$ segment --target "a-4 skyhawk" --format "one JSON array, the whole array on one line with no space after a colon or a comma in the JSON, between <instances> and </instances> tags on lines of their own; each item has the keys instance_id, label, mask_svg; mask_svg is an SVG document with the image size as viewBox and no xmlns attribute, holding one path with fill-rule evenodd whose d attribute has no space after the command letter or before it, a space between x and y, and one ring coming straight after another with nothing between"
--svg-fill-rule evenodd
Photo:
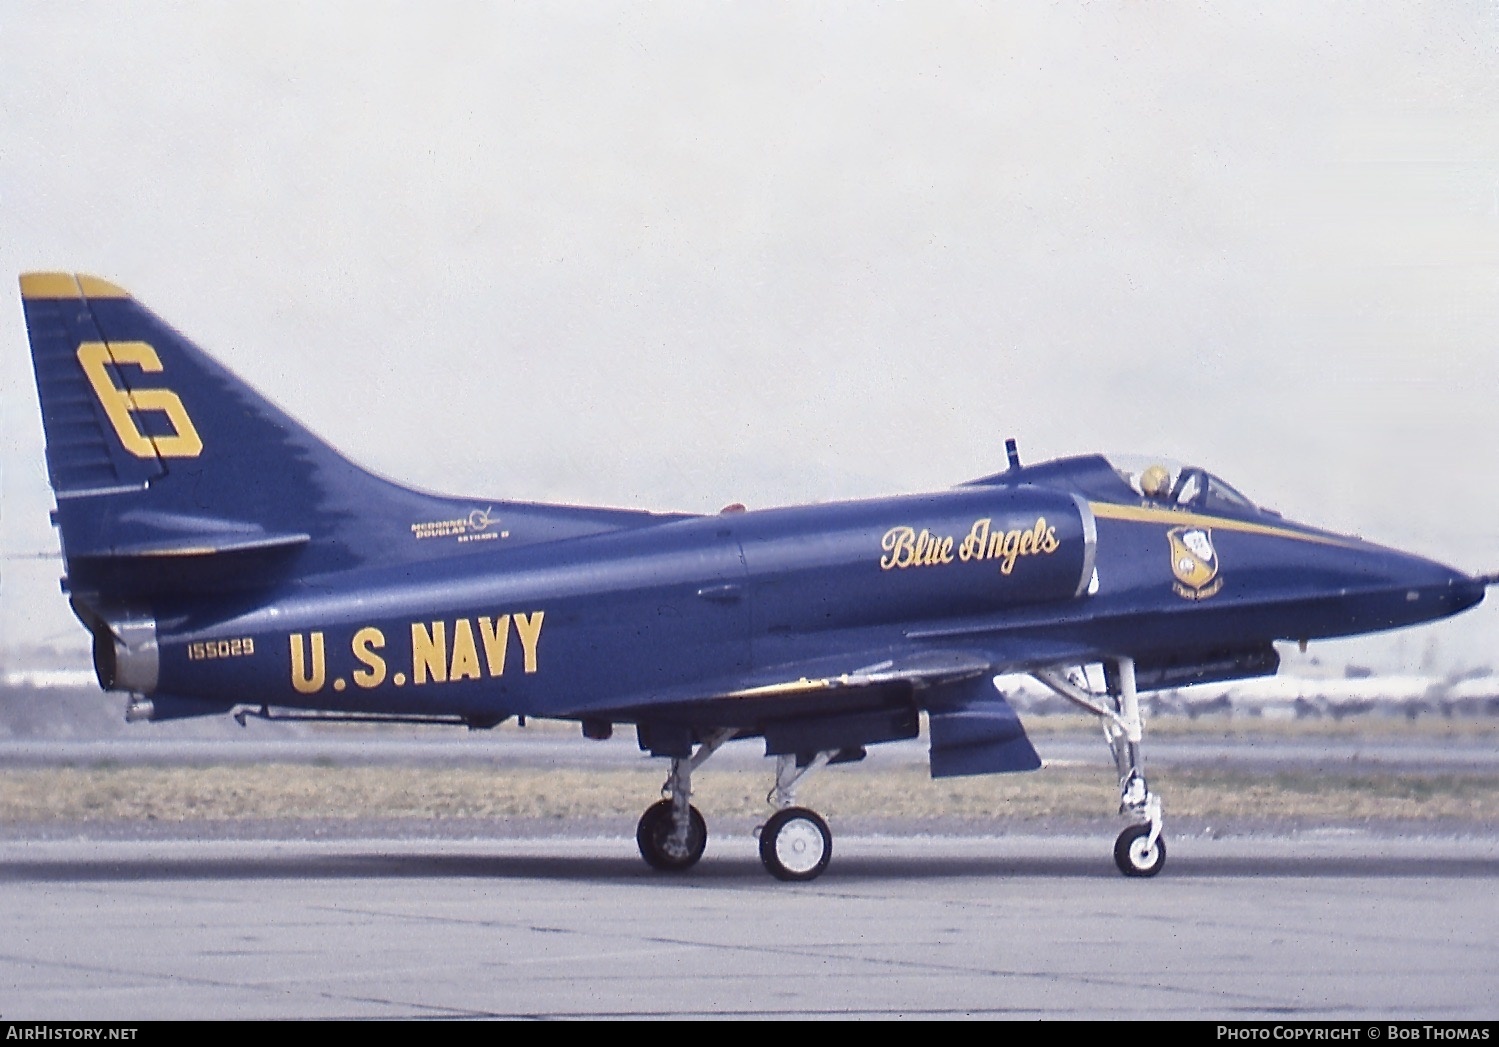
<instances>
[{"instance_id":1,"label":"a-4 skyhawk","mask_svg":"<svg viewBox=\"0 0 1499 1047\"><path fill-rule=\"evenodd\" d=\"M934 777L1035 770L1041 761L993 680L998 673L1027 672L1102 720L1117 764L1124 826L1113 853L1124 874L1153 876L1166 859L1160 805L1142 771L1140 691L1275 673L1278 642L1353 635L1444 618L1480 602L1491 579L1281 518L1202 469L1084 456L1022 467L1012 449L1008 470L939 493L702 516L431 496L386 482L352 465L113 284L85 275L37 273L21 277L71 606L93 636L95 670L104 689L128 693L127 717L150 720L223 713L402 719L490 727L514 716L574 720L589 739L633 726L642 750L671 762L662 800L646 808L636 833L643 858L658 869L688 869L702 856L708 833L690 799L692 774L725 742L755 738L776 761L772 808L758 839L763 864L780 879L811 880L827 867L833 840L824 818L795 802L797 786L816 768L862 758L868 745L917 737L925 715ZM1077 668L1102 665L1102 687Z\"/></svg>"}]
</instances>

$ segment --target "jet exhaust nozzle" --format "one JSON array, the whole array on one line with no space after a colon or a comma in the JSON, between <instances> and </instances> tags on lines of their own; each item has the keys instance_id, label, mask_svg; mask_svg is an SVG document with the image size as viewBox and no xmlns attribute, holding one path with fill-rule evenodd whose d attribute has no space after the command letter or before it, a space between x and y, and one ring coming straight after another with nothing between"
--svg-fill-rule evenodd
<instances>
[{"instance_id":1,"label":"jet exhaust nozzle","mask_svg":"<svg viewBox=\"0 0 1499 1047\"><path fill-rule=\"evenodd\" d=\"M91 623L94 638L93 651L95 672L100 686L107 691L129 691L144 695L156 690L159 677L159 653L155 620L151 615L140 612L122 611L101 616Z\"/></svg>"}]
</instances>

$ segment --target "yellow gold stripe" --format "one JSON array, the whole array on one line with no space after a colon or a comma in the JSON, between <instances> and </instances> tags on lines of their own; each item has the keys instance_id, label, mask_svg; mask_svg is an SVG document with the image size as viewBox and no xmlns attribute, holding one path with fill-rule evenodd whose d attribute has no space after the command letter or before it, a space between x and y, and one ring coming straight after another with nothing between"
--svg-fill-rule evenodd
<instances>
[{"instance_id":1,"label":"yellow gold stripe","mask_svg":"<svg viewBox=\"0 0 1499 1047\"><path fill-rule=\"evenodd\" d=\"M1137 506L1125 506L1108 503L1090 502L1089 507L1097 518L1142 523L1155 523L1173 526L1195 526L1323 544L1350 547L1358 544L1356 539L1309 533L1284 527L1246 522L1174 509Z\"/></svg>"},{"instance_id":2,"label":"yellow gold stripe","mask_svg":"<svg viewBox=\"0 0 1499 1047\"><path fill-rule=\"evenodd\" d=\"M833 681L825 679L813 680L803 678L799 680L762 686L729 693L726 697L738 698L771 696L785 694L803 693L808 691L826 689L833 686Z\"/></svg>"},{"instance_id":3,"label":"yellow gold stripe","mask_svg":"<svg viewBox=\"0 0 1499 1047\"><path fill-rule=\"evenodd\" d=\"M116 285L94 276L56 272L22 274L19 279L23 299L129 298L129 293Z\"/></svg>"},{"instance_id":4,"label":"yellow gold stripe","mask_svg":"<svg viewBox=\"0 0 1499 1047\"><path fill-rule=\"evenodd\" d=\"M85 297L93 299L106 298L129 298L130 294L122 288L114 284L94 276L78 274L77 279Z\"/></svg>"},{"instance_id":5,"label":"yellow gold stripe","mask_svg":"<svg viewBox=\"0 0 1499 1047\"><path fill-rule=\"evenodd\" d=\"M48 272L44 273L28 273L20 275L20 286L23 299L76 299L82 297L82 293L73 275L66 273Z\"/></svg>"}]
</instances>

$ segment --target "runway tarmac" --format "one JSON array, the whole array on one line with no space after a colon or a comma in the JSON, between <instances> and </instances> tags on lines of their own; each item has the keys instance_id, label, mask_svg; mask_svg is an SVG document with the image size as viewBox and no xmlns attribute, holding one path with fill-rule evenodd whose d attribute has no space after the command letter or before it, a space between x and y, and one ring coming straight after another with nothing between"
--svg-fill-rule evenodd
<instances>
[{"instance_id":1,"label":"runway tarmac","mask_svg":"<svg viewBox=\"0 0 1499 1047\"><path fill-rule=\"evenodd\" d=\"M1499 990L1499 842L1492 836L1410 838L1339 829L1291 835L1173 837L1169 867L1154 881L1127 880L1113 870L1107 836L838 837L833 867L815 883L789 886L768 878L743 835L715 837L700 867L685 876L650 872L625 837L529 836L463 840L12 840L0 842L0 1016L4 1020L271 1018L904 1018L1493 1019Z\"/></svg>"},{"instance_id":2,"label":"runway tarmac","mask_svg":"<svg viewBox=\"0 0 1499 1047\"><path fill-rule=\"evenodd\" d=\"M706 858L688 875L655 874L637 857L632 818L303 824L275 820L175 825L134 821L10 826L0 845L0 1020L123 1020L233 1018L989 1017L993 1018L1494 1019L1499 989L1499 830L1485 822L1299 828L1265 819L1207 832L1205 823L1168 817L1169 864L1156 880L1125 880L1112 866L1113 819L1043 831L1033 822L957 831L896 820L835 824L834 862L814 884L782 885L763 872L747 825L715 818ZM150 734L128 739L9 739L0 744L4 766L257 763L625 767L644 761L630 737L594 744L559 731L278 737L254 726L224 741ZM1151 766L1319 767L1493 773L1499 754L1486 731L1443 737L1373 731L1354 737L1289 736L1248 739L1161 734L1150 747ZM1107 749L1092 733L1038 735L1044 758L1107 767ZM873 748L870 768L924 765L924 744ZM728 746L712 767L767 767L755 744Z\"/></svg>"}]
</instances>

